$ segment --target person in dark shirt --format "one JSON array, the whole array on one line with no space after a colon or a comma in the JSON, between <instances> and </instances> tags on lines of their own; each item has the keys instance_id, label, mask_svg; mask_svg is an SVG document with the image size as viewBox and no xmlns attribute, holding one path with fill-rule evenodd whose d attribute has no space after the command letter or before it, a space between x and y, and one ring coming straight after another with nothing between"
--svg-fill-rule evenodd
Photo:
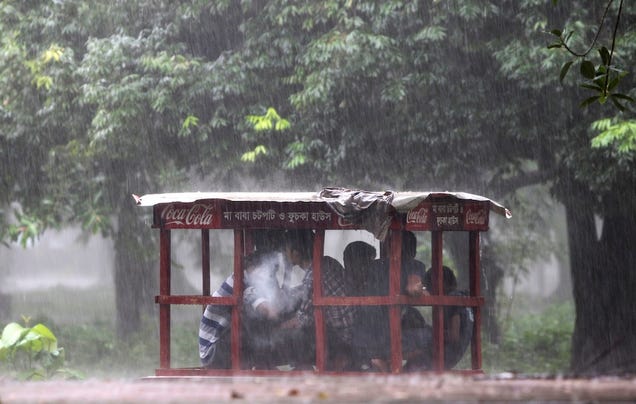
<instances>
[{"instance_id":1,"label":"person in dark shirt","mask_svg":"<svg viewBox=\"0 0 636 404\"><path fill-rule=\"evenodd\" d=\"M444 309L444 360L446 369L451 369L460 361L471 342L473 332L474 318L472 308L460 306L446 306ZM444 295L451 296L469 296L466 291L457 290L457 279L452 269L444 265L443 270L443 281ZM432 271L430 268L426 273L424 279L424 284L428 290L432 290ZM432 348L432 332L431 334L431 340L424 343Z\"/></svg>"},{"instance_id":2,"label":"person in dark shirt","mask_svg":"<svg viewBox=\"0 0 636 404\"><path fill-rule=\"evenodd\" d=\"M353 241L346 246L343 253L343 260L346 277L346 292L347 296L363 296L366 291L368 279L368 272L373 261L375 260L377 252L375 247L363 241Z\"/></svg>"},{"instance_id":3,"label":"person in dark shirt","mask_svg":"<svg viewBox=\"0 0 636 404\"><path fill-rule=\"evenodd\" d=\"M276 341L272 350L292 366L299 369L310 369L315 359L315 325L313 299L313 261L312 257L314 236L312 230L294 230L286 232L284 247L286 257L290 264L300 267L306 272L300 285L290 289L288 293L293 301L295 308L289 317L280 323L277 330L272 333L272 339ZM328 353L327 364L328 370L343 370L348 366L351 349L353 318L353 307L347 306L328 306L323 309L325 322ZM322 283L323 296L345 296L345 280L344 269L340 263L332 257L324 256L321 261Z\"/></svg>"},{"instance_id":4,"label":"person in dark shirt","mask_svg":"<svg viewBox=\"0 0 636 404\"><path fill-rule=\"evenodd\" d=\"M390 355L390 334L388 316L388 308L384 306L362 306L358 308L354 329L354 349L357 365L374 370L387 372ZM402 237L400 294L412 296L421 296L423 292L423 280L426 268L422 262L415 259L417 242L415 235L409 231L402 231ZM407 356L424 338L421 334L423 325L425 321L417 309L406 305L403 310L402 317L402 336L403 356ZM372 262L367 272L368 277L363 296L384 296L389 294L389 279L390 257L385 257Z\"/></svg>"}]
</instances>

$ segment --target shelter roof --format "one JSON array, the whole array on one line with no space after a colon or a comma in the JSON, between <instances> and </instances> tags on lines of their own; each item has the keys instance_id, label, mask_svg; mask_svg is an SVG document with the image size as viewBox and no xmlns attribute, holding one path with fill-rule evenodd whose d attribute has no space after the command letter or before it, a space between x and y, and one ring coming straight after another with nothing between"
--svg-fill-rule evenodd
<instances>
[{"instance_id":1,"label":"shelter roof","mask_svg":"<svg viewBox=\"0 0 636 404\"><path fill-rule=\"evenodd\" d=\"M338 188L326 188L318 192L193 192L148 194L141 196L133 195L137 206L153 206L159 204L182 202L180 203L189 203L202 200L218 200L264 202L324 202L333 203L336 198L340 204L354 203L355 200L365 199L370 202L381 199L386 200L397 212L407 212L415 207L423 201L429 201L453 199L459 200L488 202L492 211L507 218L512 216L510 211L502 205L488 198L479 195L463 192L435 191L418 191L396 192L392 191L376 192Z\"/></svg>"}]
</instances>

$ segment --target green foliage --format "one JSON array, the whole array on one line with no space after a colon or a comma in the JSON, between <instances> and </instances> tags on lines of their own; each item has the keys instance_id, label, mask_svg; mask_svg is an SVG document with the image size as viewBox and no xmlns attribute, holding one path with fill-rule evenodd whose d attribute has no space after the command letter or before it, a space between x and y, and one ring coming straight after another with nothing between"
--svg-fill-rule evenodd
<instances>
[{"instance_id":1,"label":"green foliage","mask_svg":"<svg viewBox=\"0 0 636 404\"><path fill-rule=\"evenodd\" d=\"M289 121L280 117L280 116L275 109L270 107L264 115L248 115L247 118L248 122L253 125L254 131L270 131L268 130L282 131L288 129L290 125Z\"/></svg>"},{"instance_id":2,"label":"green foliage","mask_svg":"<svg viewBox=\"0 0 636 404\"><path fill-rule=\"evenodd\" d=\"M598 27L597 33L592 44L587 51L581 53L577 52L571 47L570 40L576 30L571 30L566 33L558 29L554 29L549 32L557 38L557 42L549 45L547 49L563 49L576 58L563 64L559 76L561 83L575 61L580 59L580 75L584 80L580 87L593 91L597 94L587 98L581 102L580 107L586 107L593 103L598 102L603 105L607 100L611 100L615 107L622 112L627 108L622 102L634 102L633 98L623 93L615 92L619 82L626 76L628 72L611 63L614 56L617 31L622 11L623 0L621 0L616 17L614 32L611 38L611 46L610 50L605 46L598 46L599 62L597 66L587 58L596 44L612 4L614 0L608 0L603 17ZM558 4L554 0L554 5Z\"/></svg>"},{"instance_id":3,"label":"green foliage","mask_svg":"<svg viewBox=\"0 0 636 404\"><path fill-rule=\"evenodd\" d=\"M537 314L526 314L510 317L508 324L504 324L502 341L499 346L484 346L484 360L489 372L497 373L507 371L529 374L560 374L567 373L570 365L571 340L574 326L574 308L571 302L552 305L542 312Z\"/></svg>"},{"instance_id":4,"label":"green foliage","mask_svg":"<svg viewBox=\"0 0 636 404\"><path fill-rule=\"evenodd\" d=\"M71 324L63 327L59 332L60 338L64 338L68 346L73 348L72 355L67 355L67 362L76 369L80 369L89 377L142 377L152 375L157 365L158 353L158 338L155 324L142 324L139 332L132 335L125 341L118 340L112 324L105 322L97 322L89 324L75 325Z\"/></svg>"},{"instance_id":5,"label":"green foliage","mask_svg":"<svg viewBox=\"0 0 636 404\"><path fill-rule=\"evenodd\" d=\"M159 346L156 317L143 319L139 330L124 341L118 339L111 322L96 321L85 324L69 324L60 328L59 335L72 350L67 356L67 363L75 369L79 369L90 378L136 378L149 376L153 374L158 365ZM177 321L172 324L171 331L171 362L174 367L193 367L199 365L197 345L198 337L198 322L190 320L196 310L179 311L188 321Z\"/></svg>"},{"instance_id":6,"label":"green foliage","mask_svg":"<svg viewBox=\"0 0 636 404\"><path fill-rule=\"evenodd\" d=\"M270 107L264 115L248 115L246 118L249 123L252 127L254 131L258 132L283 131L289 129L290 125L289 121L280 117L276 110ZM268 153L267 147L263 145L257 145L252 151L244 153L241 157L242 162L243 161L255 162L257 155L267 155Z\"/></svg>"},{"instance_id":7,"label":"green foliage","mask_svg":"<svg viewBox=\"0 0 636 404\"><path fill-rule=\"evenodd\" d=\"M596 121L592 124L592 129L600 133L593 138L591 145L595 148L611 148L620 154L634 154L636 151L636 120L615 121L617 120L607 118Z\"/></svg>"},{"instance_id":8,"label":"green foliage","mask_svg":"<svg viewBox=\"0 0 636 404\"><path fill-rule=\"evenodd\" d=\"M9 323L4 327L0 341L0 362L10 366L11 370L16 373L16 377L25 380L44 380L60 375L66 378L78 378L80 374L64 367L65 355L64 349L57 346L57 338L47 327L40 323L32 327L24 327L16 323Z\"/></svg>"}]
</instances>

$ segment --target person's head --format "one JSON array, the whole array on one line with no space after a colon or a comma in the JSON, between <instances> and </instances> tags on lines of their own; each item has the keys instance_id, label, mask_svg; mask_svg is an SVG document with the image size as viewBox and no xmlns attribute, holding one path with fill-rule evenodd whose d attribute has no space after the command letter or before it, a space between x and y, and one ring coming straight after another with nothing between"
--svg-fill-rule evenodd
<instances>
[{"instance_id":1,"label":"person's head","mask_svg":"<svg viewBox=\"0 0 636 404\"><path fill-rule=\"evenodd\" d=\"M253 253L243 257L243 264L244 272L250 272L252 271L260 264L261 254L254 252L256 253Z\"/></svg>"},{"instance_id":2,"label":"person's head","mask_svg":"<svg viewBox=\"0 0 636 404\"><path fill-rule=\"evenodd\" d=\"M447 294L457 288L457 280L454 271L450 268L446 266L443 266L443 280L444 294ZM427 289L432 290L432 268L430 268L425 275L423 284Z\"/></svg>"},{"instance_id":3,"label":"person's head","mask_svg":"<svg viewBox=\"0 0 636 404\"><path fill-rule=\"evenodd\" d=\"M402 231L402 258L415 258L416 254L417 242L416 237L414 233L410 231Z\"/></svg>"},{"instance_id":4,"label":"person's head","mask_svg":"<svg viewBox=\"0 0 636 404\"><path fill-rule=\"evenodd\" d=\"M264 252L280 251L282 247L284 234L284 230L280 229L256 229L252 231L254 247L257 252Z\"/></svg>"},{"instance_id":5,"label":"person's head","mask_svg":"<svg viewBox=\"0 0 636 404\"><path fill-rule=\"evenodd\" d=\"M311 261L313 248L314 234L312 230L288 230L285 234L285 239L284 244L286 257L292 265L301 265L309 261Z\"/></svg>"},{"instance_id":6,"label":"person's head","mask_svg":"<svg viewBox=\"0 0 636 404\"><path fill-rule=\"evenodd\" d=\"M348 244L345 248L343 254L343 261L345 269L350 270L358 270L369 265L370 262L376 258L376 249L371 245L362 241L355 241Z\"/></svg>"}]
</instances>

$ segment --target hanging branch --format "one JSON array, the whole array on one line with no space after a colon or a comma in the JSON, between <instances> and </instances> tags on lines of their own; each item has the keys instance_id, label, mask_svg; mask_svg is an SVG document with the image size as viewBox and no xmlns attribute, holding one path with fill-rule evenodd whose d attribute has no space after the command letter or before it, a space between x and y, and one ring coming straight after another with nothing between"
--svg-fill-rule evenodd
<instances>
[{"instance_id":1,"label":"hanging branch","mask_svg":"<svg viewBox=\"0 0 636 404\"><path fill-rule=\"evenodd\" d=\"M623 77L627 75L627 71L612 66L612 60L614 55L616 39L624 0L620 0L612 37L610 51L604 45L597 49L602 62L596 67L592 61L586 59L589 54L598 42L599 36L614 0L609 0L605 9L596 34L589 48L583 53L576 53L567 43L575 31L571 31L566 35L561 30L555 29L549 32L558 38L557 42L549 45L547 49L563 49L576 58L567 62L562 66L559 77L562 82L573 64L578 59L582 59L580 65L580 74L586 81L580 86L598 93L586 99L579 105L585 107L597 101L603 105L609 98L617 109L623 112L626 108L620 101L634 102L633 98L621 93L613 92ZM556 0L552 2L556 4Z\"/></svg>"}]
</instances>

